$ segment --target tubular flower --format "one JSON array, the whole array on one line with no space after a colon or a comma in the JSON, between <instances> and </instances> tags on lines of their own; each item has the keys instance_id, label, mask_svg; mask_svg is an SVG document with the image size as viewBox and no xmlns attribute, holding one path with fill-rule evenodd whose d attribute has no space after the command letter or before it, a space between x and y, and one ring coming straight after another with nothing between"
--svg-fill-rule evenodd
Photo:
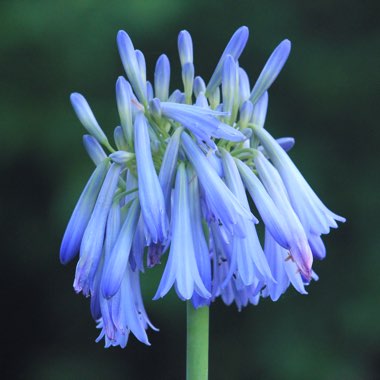
<instances>
[{"instance_id":1,"label":"tubular flower","mask_svg":"<svg viewBox=\"0 0 380 380\"><path fill-rule=\"evenodd\" d=\"M126 75L116 80L116 100L120 121L113 132L115 148L101 128L85 98L78 93L72 93L71 100L74 110L87 133L83 139L85 149L96 167L81 195L68 224L61 244L60 259L64 265L79 253L74 282L74 290L90 297L91 313L101 331L97 341L104 338L106 347L115 346L125 347L131 333L140 341L149 345L147 329L157 330L150 321L145 310L140 285L140 273L160 264L163 269L154 300L164 297L173 286L180 300L190 300L195 308L209 306L219 297L228 305L235 303L239 310L250 304L257 305L263 296L276 301L291 284L300 294L307 294L305 288L316 275L313 270L313 259L323 259L327 252L321 237L345 219L330 211L315 194L286 152L294 146L294 139L290 137L274 139L264 127L268 103L268 91L287 60L291 46L288 40L281 42L267 61L256 82L250 81L246 70L240 67L239 60L248 39L248 28L242 26L232 36L208 81L196 75L192 38L186 30L177 37L183 89L170 89L171 68L167 55L158 56L152 83L148 80L144 55L134 47L128 33L120 31L117 37L117 44ZM260 239L256 229L256 223L263 223L265 230L265 239ZM256 215L250 210L251 200L255 206Z\"/></svg>"}]
</instances>

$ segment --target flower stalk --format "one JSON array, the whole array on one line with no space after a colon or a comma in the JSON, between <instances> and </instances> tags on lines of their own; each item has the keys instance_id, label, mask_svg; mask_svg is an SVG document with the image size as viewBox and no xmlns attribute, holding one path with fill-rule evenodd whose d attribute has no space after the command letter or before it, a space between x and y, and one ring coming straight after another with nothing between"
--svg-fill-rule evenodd
<instances>
[{"instance_id":1,"label":"flower stalk","mask_svg":"<svg viewBox=\"0 0 380 380\"><path fill-rule=\"evenodd\" d=\"M187 303L187 346L186 369L186 380L208 380L208 364L209 342L209 307L203 307L195 309L189 300Z\"/></svg>"}]
</instances>

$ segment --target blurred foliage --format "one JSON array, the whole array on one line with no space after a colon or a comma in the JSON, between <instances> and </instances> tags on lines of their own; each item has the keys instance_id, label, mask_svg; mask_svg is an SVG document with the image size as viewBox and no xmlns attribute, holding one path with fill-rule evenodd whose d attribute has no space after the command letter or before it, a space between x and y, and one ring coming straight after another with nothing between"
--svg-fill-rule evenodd
<instances>
[{"instance_id":1,"label":"blurred foliage","mask_svg":"<svg viewBox=\"0 0 380 380\"><path fill-rule=\"evenodd\" d=\"M326 204L348 218L348 222L326 238L329 258L315 266L321 281L310 285L308 297L290 291L275 304L265 300L257 307L251 306L240 313L217 302L211 309L210 379L311 379L378 379L380 370L380 267L378 217L380 211L378 166L380 129L377 124L380 54L379 2L323 0L317 2L293 1L202 1L154 0L105 2L97 0L36 1L4 0L0 3L1 44L0 49L1 176L2 283L1 289L3 332L0 377L4 379L183 379L185 360L185 306L172 295L161 301L150 301L159 280L160 268L143 276L147 310L152 320L160 329L160 333L150 332L152 347L146 347L132 339L125 350L104 348L94 342L97 332L90 316L88 301L74 294L71 288L75 263L63 268L58 259L60 240L73 207L91 171L91 165L81 145L81 128L67 100L70 92L79 91L85 94L104 129L110 133L118 122L114 94L114 81L123 71L114 41L118 30L125 29L146 56L150 78L158 55L164 51L172 61L175 82L179 84L179 63L176 50L176 35L182 29L188 29L194 38L196 73L209 77L226 42L237 27L247 24L252 36L240 62L254 79L277 43L287 37L293 42L293 50L287 65L271 90L267 128L277 136L292 135L297 142L291 156Z\"/></svg>"}]
</instances>

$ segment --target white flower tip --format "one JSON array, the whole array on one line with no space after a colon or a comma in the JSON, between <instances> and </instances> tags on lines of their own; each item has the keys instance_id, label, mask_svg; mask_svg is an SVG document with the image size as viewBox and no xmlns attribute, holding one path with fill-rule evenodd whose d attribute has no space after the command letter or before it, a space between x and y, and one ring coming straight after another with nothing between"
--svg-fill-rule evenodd
<instances>
[{"instance_id":1,"label":"white flower tip","mask_svg":"<svg viewBox=\"0 0 380 380\"><path fill-rule=\"evenodd\" d=\"M280 44L280 46L284 46L283 47L288 49L290 52L291 48L291 41L287 39L284 39Z\"/></svg>"}]
</instances>

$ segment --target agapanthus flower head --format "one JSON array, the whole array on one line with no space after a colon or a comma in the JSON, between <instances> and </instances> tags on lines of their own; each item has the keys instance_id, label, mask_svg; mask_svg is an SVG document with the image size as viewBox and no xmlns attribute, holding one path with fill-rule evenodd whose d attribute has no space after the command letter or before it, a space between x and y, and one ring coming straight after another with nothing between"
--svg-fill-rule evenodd
<instances>
[{"instance_id":1,"label":"agapanthus flower head","mask_svg":"<svg viewBox=\"0 0 380 380\"><path fill-rule=\"evenodd\" d=\"M345 219L330 211L315 194L286 152L294 146L294 139L290 137L275 139L264 127L268 105L268 91L287 60L291 46L288 40L281 42L269 58L256 82L250 81L246 70L240 67L239 58L248 40L248 28L240 27L228 43L209 81L196 75L192 37L187 31L180 32L178 39L179 60L181 65L183 88L177 89L170 88L170 63L165 53L158 57L152 82L148 81L144 54L134 47L128 34L123 31L118 32L117 43L127 77L120 76L116 82L116 100L120 121L114 131L114 148L103 132L85 98L76 92L71 95L71 102L78 117L88 133L83 138L85 149L96 167L82 193L69 222L61 244L60 259L65 264L79 254L74 283L75 290L91 297L91 312L101 332L98 340L105 338L105 346L126 346L131 332L142 343L149 344L146 330L150 327L155 330L146 313L140 287L140 272L148 272L151 267L160 265L164 268L154 299L164 297L173 286L180 300L190 300L195 308L208 306L219 297L228 305L235 302L239 310L250 304L257 305L262 297L269 297L275 302L291 284L300 294L307 294L305 287L318 278L313 269L313 259L323 259L327 252L321 237ZM264 224L265 236L262 242L256 230L256 223Z\"/></svg>"}]
</instances>

